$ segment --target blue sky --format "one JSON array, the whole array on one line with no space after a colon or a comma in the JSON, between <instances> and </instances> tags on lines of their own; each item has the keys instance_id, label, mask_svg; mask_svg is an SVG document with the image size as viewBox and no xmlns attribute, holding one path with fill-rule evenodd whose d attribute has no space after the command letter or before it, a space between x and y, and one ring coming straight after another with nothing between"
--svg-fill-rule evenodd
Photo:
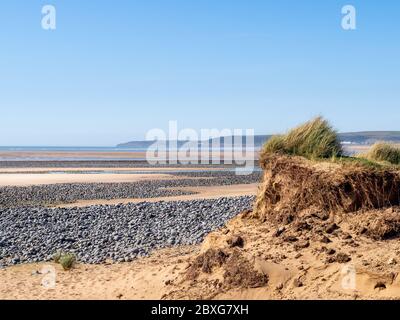
<instances>
[{"instance_id":1,"label":"blue sky","mask_svg":"<svg viewBox=\"0 0 400 320\"><path fill-rule=\"evenodd\" d=\"M374 130L399 130L400 108L400 1L285 0L281 1L255 0L175 0L87 1L65 0L61 1L9 0L0 3L0 145L80 145L107 146L134 139L143 139L147 131L153 128L167 128L168 120L177 120L179 128L254 128L258 134L281 132L315 115L324 115L341 131ZM48 3L57 8L57 30L47 32L41 28L41 8ZM341 7L351 3L357 10L357 30L347 32L341 28Z\"/></svg>"}]
</instances>

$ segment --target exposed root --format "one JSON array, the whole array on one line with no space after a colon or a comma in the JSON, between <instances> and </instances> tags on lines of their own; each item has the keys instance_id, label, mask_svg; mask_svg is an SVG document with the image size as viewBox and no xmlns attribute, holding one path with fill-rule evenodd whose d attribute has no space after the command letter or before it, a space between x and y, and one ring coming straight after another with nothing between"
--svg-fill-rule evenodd
<instances>
[{"instance_id":1,"label":"exposed root","mask_svg":"<svg viewBox=\"0 0 400 320\"><path fill-rule=\"evenodd\" d=\"M254 209L253 216L262 220L272 217L279 220L282 215L293 214L300 212L306 209L331 213L343 213L354 212L361 209L376 209L400 205L400 175L398 171L372 168L358 165L342 165L330 163L317 163L298 157L272 156L261 164L264 170L263 181L260 186Z\"/></svg>"}]
</instances>

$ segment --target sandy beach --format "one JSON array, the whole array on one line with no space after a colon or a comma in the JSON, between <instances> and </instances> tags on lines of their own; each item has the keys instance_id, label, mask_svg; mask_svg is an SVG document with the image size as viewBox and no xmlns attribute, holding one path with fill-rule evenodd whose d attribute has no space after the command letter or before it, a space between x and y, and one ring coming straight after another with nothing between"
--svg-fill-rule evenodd
<instances>
[{"instance_id":1,"label":"sandy beach","mask_svg":"<svg viewBox=\"0 0 400 320\"><path fill-rule=\"evenodd\" d=\"M248 299L252 300L279 299L324 299L346 300L369 299L399 299L400 279L392 274L397 269L396 254L400 249L398 241L392 240L384 243L357 239L358 247L353 247L350 240L344 241L342 236L329 235L332 242L324 244L317 237L307 248L293 249L300 244L274 236L275 228L269 224L252 224L245 220L235 219L224 228L209 235L201 246L183 246L154 251L149 257L140 258L128 263L116 263L108 262L97 265L79 263L71 271L64 271L60 265L51 262L19 265L0 270L0 299L84 299L96 299L122 300L139 299L143 300L158 299ZM205 273L194 282L187 278L193 261L211 248L223 247L226 251L230 250L225 240L239 233L245 240L244 255L254 261L255 269L268 275L268 285L254 288L239 285L223 290L218 287L224 280L224 266L214 267L212 273ZM328 250L338 250L349 253L352 257L351 264L326 263L324 258L329 257ZM355 287L343 286L349 266L355 270ZM54 286L49 287L43 281L54 275ZM382 245L388 249L382 252ZM383 290L378 284L385 285Z\"/></svg>"},{"instance_id":2,"label":"sandy beach","mask_svg":"<svg viewBox=\"0 0 400 320\"><path fill-rule=\"evenodd\" d=\"M57 160L61 159L66 160L79 160L102 159L106 160L115 159L123 159L127 160L132 159L132 160L145 159L146 155L146 152L122 151L118 152L82 151L71 152L71 151L5 151L0 151L0 159L4 161L9 160L33 160L37 161L42 160Z\"/></svg>"},{"instance_id":3,"label":"sandy beach","mask_svg":"<svg viewBox=\"0 0 400 320\"><path fill-rule=\"evenodd\" d=\"M382 253L383 242L362 237L354 227L354 221L365 221L356 215L350 219L322 220L306 213L305 221L289 224L248 218L246 212L251 212L256 195L268 195L268 190L262 191L258 178L239 177L223 166L133 166L94 166L89 162L81 167L71 166L66 162L57 167L47 166L0 168L0 188L15 188L8 193L17 199L42 196L46 201L46 209L36 205L32 212L46 220L53 215L59 216L52 227L61 230L63 242L56 242L46 249L46 254L52 254L60 247L76 250L75 243L82 243L82 250L78 248L78 263L70 270L66 271L44 255L34 260L20 251L18 256L8 256L0 262L6 265L0 269L0 299L105 299L116 300L139 299L351 299L399 298L399 280L392 276L398 262L393 253L400 252L398 241L385 241L386 251ZM356 290L343 288L343 266L340 259L349 259L356 272ZM46 230L40 235L41 225L31 225L29 214L15 224L27 228L22 235L34 229L42 244L54 241ZM338 169L338 164L318 163L312 166L318 172L333 172ZM5 208L4 214L27 215L26 210L17 207ZM24 246L24 252L37 252L35 247L21 239L17 241ZM135 198L127 193L117 196L131 184L134 192L141 190ZM125 249L140 248L140 254L127 255ZM285 180L279 178L273 187L280 190ZM81 231L83 220L92 223L84 227L93 236ZM53 275L55 282L50 288L44 281ZM50 202L52 193L57 195L55 205ZM374 212L365 214L366 219L374 219ZM0 244L14 236L21 236L12 232ZM75 226L69 234L64 225ZM171 234L183 234L177 241ZM192 215L197 218L189 222L185 219ZM134 220L136 227L132 229L127 228ZM203 229L198 237L193 230ZM333 222L334 231L319 231L329 229ZM194 244L185 246L190 239ZM308 222L312 225L314 229L308 229ZM85 235L74 239L75 234ZM160 218L159 223L150 224ZM151 239L162 239L158 243ZM30 188L37 188L34 194ZM224 215L230 209L230 216ZM160 186L161 193L155 190ZM89 242L95 245L86 247ZM128 242L119 242L134 238ZM96 193L87 192L93 189Z\"/></svg>"},{"instance_id":4,"label":"sandy beach","mask_svg":"<svg viewBox=\"0 0 400 320\"><path fill-rule=\"evenodd\" d=\"M400 300L400 72L398 36L400 29L400 1L263 1L79 1L6 1L2 1L4 31L1 54L0 189L0 300L138 300L112 307L88 308L91 317L96 310L114 316L125 307L140 319L197 318L250 318L262 312L272 317L275 305L280 318L288 311L302 313L298 300ZM38 317L51 314L41 301L22 309L7 301L12 316L24 311L35 317L34 304L39 306ZM336 312L343 316L348 313L331 303L319 316ZM313 311L305 302L303 316L308 317ZM84 314L69 307L71 316ZM379 317L389 308L379 308ZM369 308L359 304L361 312Z\"/></svg>"},{"instance_id":5,"label":"sandy beach","mask_svg":"<svg viewBox=\"0 0 400 320\"><path fill-rule=\"evenodd\" d=\"M200 249L196 247L183 247L179 248L161 250L153 254L151 258L138 259L135 263L118 264L110 263L99 265L88 265L78 264L71 273L64 271L59 264L51 263L25 264L5 269L0 269L0 299L26 299L30 300L45 299L60 299L64 300L79 299L86 300L90 299L97 300L109 299L113 300L140 299L144 300L159 299L168 291L165 283L178 273L184 270L185 266L184 259ZM55 287L46 287L42 283L48 274L46 270L54 270L55 280Z\"/></svg>"},{"instance_id":6,"label":"sandy beach","mask_svg":"<svg viewBox=\"0 0 400 320\"><path fill-rule=\"evenodd\" d=\"M93 167L89 168L85 167L78 168L74 167L64 167L60 168L48 167L22 168L0 168L0 186L21 186L40 185L62 183L110 183L148 181L174 179L184 179L186 176L175 176L167 172L177 172L216 171L225 170L224 168L210 167L211 168L199 167L178 167L174 166L162 167L152 167L148 166L146 167Z\"/></svg>"}]
</instances>

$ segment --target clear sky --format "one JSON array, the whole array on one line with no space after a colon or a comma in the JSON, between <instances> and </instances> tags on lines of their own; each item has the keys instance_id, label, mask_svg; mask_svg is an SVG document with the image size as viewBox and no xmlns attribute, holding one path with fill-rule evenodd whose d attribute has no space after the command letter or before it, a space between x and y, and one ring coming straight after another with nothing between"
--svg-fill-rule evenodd
<instances>
[{"instance_id":1,"label":"clear sky","mask_svg":"<svg viewBox=\"0 0 400 320\"><path fill-rule=\"evenodd\" d=\"M126 0L79 1L75 0L3 0L0 5L0 145L28 145L105 146L136 139L143 139L147 131L153 128L167 128L168 120L177 120L179 128L254 128L258 134L281 132L315 115L324 115L341 131L378 130L400 130L400 2L396 0L325 1L305 0ZM47 32L41 28L42 5L53 4L57 10L57 30ZM351 3L357 10L357 30L346 31L341 28L341 7Z\"/></svg>"}]
</instances>

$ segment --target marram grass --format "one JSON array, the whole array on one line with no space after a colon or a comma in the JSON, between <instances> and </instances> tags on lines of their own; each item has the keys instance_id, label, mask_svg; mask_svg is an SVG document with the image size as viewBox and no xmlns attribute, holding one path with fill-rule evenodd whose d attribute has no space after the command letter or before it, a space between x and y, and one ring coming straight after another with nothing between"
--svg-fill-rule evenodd
<instances>
[{"instance_id":1,"label":"marram grass","mask_svg":"<svg viewBox=\"0 0 400 320\"><path fill-rule=\"evenodd\" d=\"M400 165L400 148L388 143L384 142L378 142L373 145L369 151L365 156L368 160L376 161L381 162L385 162L396 165Z\"/></svg>"},{"instance_id":2,"label":"marram grass","mask_svg":"<svg viewBox=\"0 0 400 320\"><path fill-rule=\"evenodd\" d=\"M277 153L302 156L311 159L316 159L341 157L344 154L336 132L327 121L320 117L318 117L291 130L285 135L278 135L274 136L264 144L260 157L262 159L270 154Z\"/></svg>"}]
</instances>

